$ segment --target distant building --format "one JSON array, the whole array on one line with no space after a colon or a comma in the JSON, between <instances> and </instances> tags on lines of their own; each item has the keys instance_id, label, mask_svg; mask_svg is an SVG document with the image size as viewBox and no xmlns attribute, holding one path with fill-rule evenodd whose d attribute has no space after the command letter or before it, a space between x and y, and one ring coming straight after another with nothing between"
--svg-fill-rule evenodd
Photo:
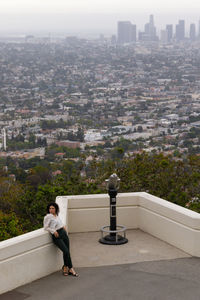
<instances>
[{"instance_id":1,"label":"distant building","mask_svg":"<svg viewBox=\"0 0 200 300\"><path fill-rule=\"evenodd\" d=\"M154 25L154 16L152 15L150 15L149 19L149 23L146 23L145 25L144 32L140 32L139 35L139 40L144 41L157 41L158 39L158 37L156 35L156 27Z\"/></svg>"},{"instance_id":2,"label":"distant building","mask_svg":"<svg viewBox=\"0 0 200 300\"><path fill-rule=\"evenodd\" d=\"M199 19L198 28L198 38L200 41L200 21Z\"/></svg>"},{"instance_id":3,"label":"distant building","mask_svg":"<svg viewBox=\"0 0 200 300\"><path fill-rule=\"evenodd\" d=\"M54 176L54 177L63 173L62 172L61 170L57 170L53 172L52 171L52 176Z\"/></svg>"},{"instance_id":4,"label":"distant building","mask_svg":"<svg viewBox=\"0 0 200 300\"><path fill-rule=\"evenodd\" d=\"M112 35L111 38L111 44L115 45L117 43L117 39L116 35Z\"/></svg>"},{"instance_id":5,"label":"distant building","mask_svg":"<svg viewBox=\"0 0 200 300\"><path fill-rule=\"evenodd\" d=\"M59 146L64 146L70 148L80 148L80 142L76 141L70 141L66 140L68 141L56 141L55 144L57 144Z\"/></svg>"},{"instance_id":6,"label":"distant building","mask_svg":"<svg viewBox=\"0 0 200 300\"><path fill-rule=\"evenodd\" d=\"M14 181L16 181L16 175L14 174L9 174L9 178L10 178Z\"/></svg>"},{"instance_id":7,"label":"distant building","mask_svg":"<svg viewBox=\"0 0 200 300\"><path fill-rule=\"evenodd\" d=\"M179 41L184 40L185 38L185 20L179 20L179 22L176 26L176 40Z\"/></svg>"},{"instance_id":8,"label":"distant building","mask_svg":"<svg viewBox=\"0 0 200 300\"><path fill-rule=\"evenodd\" d=\"M35 38L33 35L27 35L25 38L25 42L29 43L27 42L33 42Z\"/></svg>"},{"instance_id":9,"label":"distant building","mask_svg":"<svg viewBox=\"0 0 200 300\"><path fill-rule=\"evenodd\" d=\"M73 46L71 45L76 45L78 41L78 38L75 36L67 36L65 40L66 42L66 44L70 45Z\"/></svg>"},{"instance_id":10,"label":"distant building","mask_svg":"<svg viewBox=\"0 0 200 300\"><path fill-rule=\"evenodd\" d=\"M136 34L137 36L136 29L136 25L134 24L132 24L131 35L131 40L132 42L136 42L137 37Z\"/></svg>"},{"instance_id":11,"label":"distant building","mask_svg":"<svg viewBox=\"0 0 200 300\"><path fill-rule=\"evenodd\" d=\"M122 44L135 42L136 40L136 25L134 25L129 21L120 21L118 22L117 35L117 40L118 44Z\"/></svg>"},{"instance_id":12,"label":"distant building","mask_svg":"<svg viewBox=\"0 0 200 300\"><path fill-rule=\"evenodd\" d=\"M63 158L65 154L66 153L58 152L60 153L55 153L56 160L57 159L63 159Z\"/></svg>"},{"instance_id":13,"label":"distant building","mask_svg":"<svg viewBox=\"0 0 200 300\"><path fill-rule=\"evenodd\" d=\"M164 44L168 42L168 35L167 30L161 30L161 34L160 39L161 43L165 43Z\"/></svg>"},{"instance_id":14,"label":"distant building","mask_svg":"<svg viewBox=\"0 0 200 300\"><path fill-rule=\"evenodd\" d=\"M138 36L138 40L141 41L149 41L149 35L148 35L144 32L139 32Z\"/></svg>"},{"instance_id":15,"label":"distant building","mask_svg":"<svg viewBox=\"0 0 200 300\"><path fill-rule=\"evenodd\" d=\"M169 25L166 25L167 38L167 42L170 43L172 41L173 37L173 25L171 24L167 24Z\"/></svg>"},{"instance_id":16,"label":"distant building","mask_svg":"<svg viewBox=\"0 0 200 300\"><path fill-rule=\"evenodd\" d=\"M119 21L118 24L118 30L117 34L118 38L117 37L118 44L122 44L131 42L130 41L131 31L131 22L129 21Z\"/></svg>"},{"instance_id":17,"label":"distant building","mask_svg":"<svg viewBox=\"0 0 200 300\"><path fill-rule=\"evenodd\" d=\"M195 41L196 37L196 28L194 23L192 23L191 25L190 23L190 28L189 37L191 41Z\"/></svg>"}]
</instances>

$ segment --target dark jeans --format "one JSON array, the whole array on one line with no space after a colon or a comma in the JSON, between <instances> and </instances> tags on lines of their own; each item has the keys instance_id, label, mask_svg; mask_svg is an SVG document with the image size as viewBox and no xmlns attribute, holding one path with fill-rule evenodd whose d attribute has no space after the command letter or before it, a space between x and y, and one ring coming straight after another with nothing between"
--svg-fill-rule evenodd
<instances>
[{"instance_id":1,"label":"dark jeans","mask_svg":"<svg viewBox=\"0 0 200 300\"><path fill-rule=\"evenodd\" d=\"M65 267L66 266L68 266L68 268L72 268L72 263L70 255L69 243L69 239L67 234L65 230L62 228L58 230L57 231L60 237L56 238L53 234L52 237L53 241L56 246L63 252L63 257Z\"/></svg>"}]
</instances>

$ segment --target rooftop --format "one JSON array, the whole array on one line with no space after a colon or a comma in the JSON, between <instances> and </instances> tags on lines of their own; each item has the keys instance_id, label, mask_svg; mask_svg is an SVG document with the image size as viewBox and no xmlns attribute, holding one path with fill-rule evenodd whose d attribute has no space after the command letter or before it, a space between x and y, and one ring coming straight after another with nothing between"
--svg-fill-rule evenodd
<instances>
[{"instance_id":1,"label":"rooftop","mask_svg":"<svg viewBox=\"0 0 200 300\"><path fill-rule=\"evenodd\" d=\"M146 299L150 300L156 299L160 300L171 299L169 300L199 299L199 293L200 269L198 266L200 259L193 257L178 249L140 230L127 230L127 237L129 241L127 244L115 246L104 245L97 242L100 236L100 232L78 233L70 234L71 250L73 261L76 268L80 275L78 278L61 276L61 272L57 272L11 291L1 295L0 300L34 300L38 299L47 300L62 300L66 299L70 300L116 299L131 299L142 300Z\"/></svg>"},{"instance_id":2,"label":"rooftop","mask_svg":"<svg viewBox=\"0 0 200 300\"><path fill-rule=\"evenodd\" d=\"M109 218L108 195L104 194L88 195L60 196L55 199L60 208L60 217L68 228L71 244L71 253L74 266L80 275L78 278L62 276L61 269L62 263L62 253L53 244L49 233L41 229L1 242L0 251L0 300L21 300L25 299L32 300L40 299L44 300L87 299L134 299L138 300L193 299L199 300L200 289L199 285L200 277L200 269L197 265L200 261L200 215L194 212L144 192L138 193L118 193L117 206L118 222L127 228L126 235L129 243L121 245L106 245L98 243L101 237L100 229L103 224L107 224Z\"/></svg>"}]
</instances>

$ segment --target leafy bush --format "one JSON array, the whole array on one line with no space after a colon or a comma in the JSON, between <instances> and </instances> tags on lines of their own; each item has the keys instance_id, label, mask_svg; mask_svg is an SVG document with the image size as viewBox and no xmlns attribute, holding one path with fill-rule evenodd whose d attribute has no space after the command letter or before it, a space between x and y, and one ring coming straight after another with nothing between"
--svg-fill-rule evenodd
<instances>
[{"instance_id":1,"label":"leafy bush","mask_svg":"<svg viewBox=\"0 0 200 300\"><path fill-rule=\"evenodd\" d=\"M7 214L6 214L1 211L0 212L0 241L2 241L22 234L23 232L22 227L20 223L18 218L14 212Z\"/></svg>"}]
</instances>

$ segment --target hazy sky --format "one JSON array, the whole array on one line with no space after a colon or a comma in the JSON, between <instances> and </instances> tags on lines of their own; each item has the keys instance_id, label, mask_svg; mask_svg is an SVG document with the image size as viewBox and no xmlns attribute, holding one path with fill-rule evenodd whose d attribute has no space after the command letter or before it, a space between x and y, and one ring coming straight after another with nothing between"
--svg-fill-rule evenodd
<instances>
[{"instance_id":1,"label":"hazy sky","mask_svg":"<svg viewBox=\"0 0 200 300\"><path fill-rule=\"evenodd\" d=\"M143 30L145 23L149 21L149 15L154 14L155 24L158 30L163 29L167 23L177 24L179 19L185 19L187 28L191 22L197 23L200 18L200 0L192 0L188 1L184 0L121 0L0 0L0 35L8 32L25 34L34 33L45 34L48 32L54 33L63 32L63 34L71 34L78 35L83 33L85 34L92 33L115 34L117 27L117 21L122 20L128 20L137 25L137 30Z\"/></svg>"},{"instance_id":2,"label":"hazy sky","mask_svg":"<svg viewBox=\"0 0 200 300\"><path fill-rule=\"evenodd\" d=\"M130 13L130 11L137 13L180 13L195 13L199 11L200 15L200 0L169 0L165 1L159 0L140 0L136 1L132 0L0 0L0 10L1 14L6 13L10 13L14 14L19 13Z\"/></svg>"}]
</instances>

